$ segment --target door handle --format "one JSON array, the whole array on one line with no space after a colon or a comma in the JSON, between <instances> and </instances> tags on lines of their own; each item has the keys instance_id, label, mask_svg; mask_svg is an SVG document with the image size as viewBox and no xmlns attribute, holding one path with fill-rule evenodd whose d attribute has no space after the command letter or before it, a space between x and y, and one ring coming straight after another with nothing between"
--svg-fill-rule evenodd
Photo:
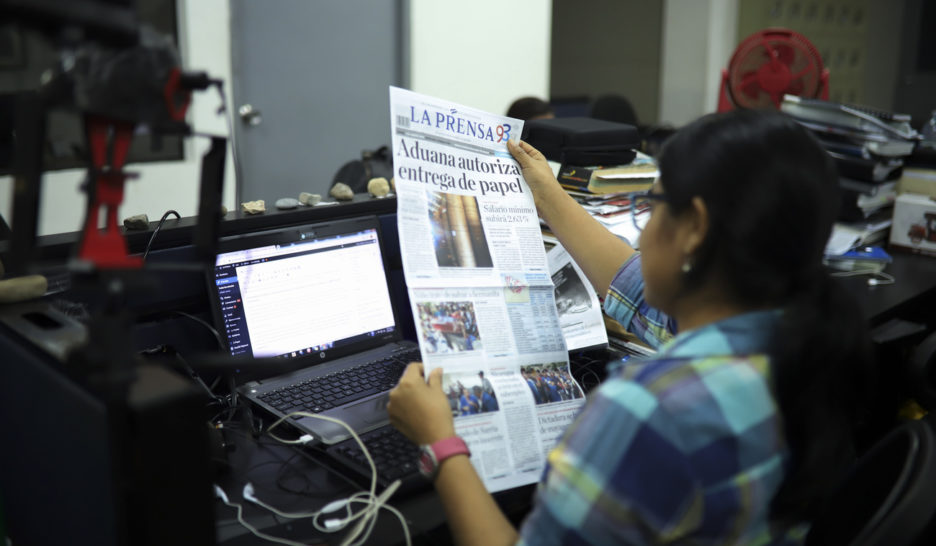
<instances>
[{"instance_id":1,"label":"door handle","mask_svg":"<svg viewBox=\"0 0 936 546\"><path fill-rule=\"evenodd\" d=\"M242 121L249 126L254 126L259 125L262 121L262 113L250 104L244 104L238 108L238 113Z\"/></svg>"}]
</instances>

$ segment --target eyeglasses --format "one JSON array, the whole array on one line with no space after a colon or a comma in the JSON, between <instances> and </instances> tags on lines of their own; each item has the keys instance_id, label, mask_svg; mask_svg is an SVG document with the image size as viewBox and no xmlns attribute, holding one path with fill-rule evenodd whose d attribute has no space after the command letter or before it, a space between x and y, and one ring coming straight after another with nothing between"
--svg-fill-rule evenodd
<instances>
[{"instance_id":1,"label":"eyeglasses","mask_svg":"<svg viewBox=\"0 0 936 546\"><path fill-rule=\"evenodd\" d=\"M653 209L655 201L667 202L668 198L664 193L637 192L628 194L628 198L630 202L630 210L633 223L638 232L641 232L648 221Z\"/></svg>"}]
</instances>

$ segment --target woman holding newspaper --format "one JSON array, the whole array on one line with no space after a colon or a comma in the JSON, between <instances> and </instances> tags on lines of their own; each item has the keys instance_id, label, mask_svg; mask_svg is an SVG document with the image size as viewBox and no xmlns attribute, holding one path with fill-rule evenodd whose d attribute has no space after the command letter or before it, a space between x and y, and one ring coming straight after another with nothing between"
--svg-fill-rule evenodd
<instances>
[{"instance_id":1,"label":"woman holding newspaper","mask_svg":"<svg viewBox=\"0 0 936 546\"><path fill-rule=\"evenodd\" d=\"M822 255L835 215L837 177L831 161L812 136L790 120L774 112L738 111L703 117L679 131L660 153L660 178L643 201L652 212L641 234L639 253L595 221L559 186L541 153L525 143L508 145L532 190L538 211L604 298L605 311L659 351L652 359L609 366L607 379L595 392L550 456L532 510L518 531L509 524L463 454L443 461L434 483L447 511L452 531L460 544L545 543L653 543L675 541L718 543L760 543L797 542L848 464L860 411L871 390L870 354L860 312L822 268ZM418 363L407 368L387 407L393 424L417 444L428 445L456 434L438 368L425 381Z\"/></svg>"}]
</instances>

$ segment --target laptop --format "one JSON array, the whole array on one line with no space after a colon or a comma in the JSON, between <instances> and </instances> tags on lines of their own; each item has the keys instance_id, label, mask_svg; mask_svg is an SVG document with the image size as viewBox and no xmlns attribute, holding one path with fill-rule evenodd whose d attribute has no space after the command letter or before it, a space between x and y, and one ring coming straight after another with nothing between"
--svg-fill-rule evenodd
<instances>
[{"instance_id":1,"label":"laptop","mask_svg":"<svg viewBox=\"0 0 936 546\"><path fill-rule=\"evenodd\" d=\"M209 278L209 296L216 324L232 356L251 357L276 364L277 375L243 384L237 391L255 404L280 417L295 411L306 411L342 420L360 434L387 424L387 392L395 385L407 362L419 359L418 344L402 339L390 293L377 217L365 216L222 239ZM307 417L294 417L293 425L322 443L334 444L350 437L349 432L338 424ZM282 373L284 360L288 361L287 373Z\"/></svg>"}]
</instances>

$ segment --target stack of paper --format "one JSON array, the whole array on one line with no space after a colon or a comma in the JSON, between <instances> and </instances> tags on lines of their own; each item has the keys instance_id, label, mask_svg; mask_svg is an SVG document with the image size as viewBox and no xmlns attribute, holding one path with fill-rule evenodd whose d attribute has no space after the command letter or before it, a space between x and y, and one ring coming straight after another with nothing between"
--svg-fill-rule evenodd
<instances>
[{"instance_id":1,"label":"stack of paper","mask_svg":"<svg viewBox=\"0 0 936 546\"><path fill-rule=\"evenodd\" d=\"M866 220L854 222L838 222L834 224L832 233L825 250L826 256L835 256L844 254L857 248L878 244L886 240L893 222L891 211L883 210L873 215Z\"/></svg>"}]
</instances>

